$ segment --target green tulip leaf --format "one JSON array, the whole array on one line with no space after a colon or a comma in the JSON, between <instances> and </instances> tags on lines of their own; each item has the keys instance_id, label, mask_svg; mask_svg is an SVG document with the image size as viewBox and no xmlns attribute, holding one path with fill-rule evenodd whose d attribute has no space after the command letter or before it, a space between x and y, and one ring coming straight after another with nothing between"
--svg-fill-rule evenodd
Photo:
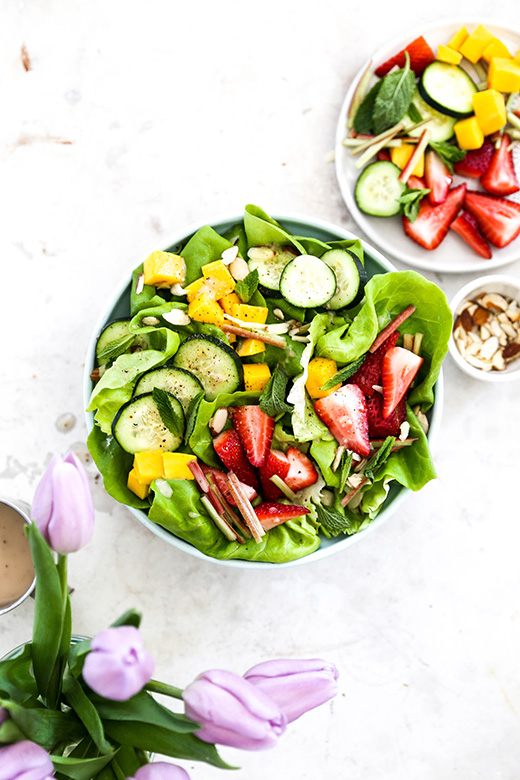
<instances>
[{"instance_id":1,"label":"green tulip leaf","mask_svg":"<svg viewBox=\"0 0 520 780\"><path fill-rule=\"evenodd\" d=\"M121 702L113 701L96 696L92 696L93 703L102 719L143 723L179 733L189 733L199 729L199 725L190 720L183 714L175 713L158 703L149 693L143 691L126 701Z\"/></svg>"},{"instance_id":2,"label":"green tulip leaf","mask_svg":"<svg viewBox=\"0 0 520 780\"><path fill-rule=\"evenodd\" d=\"M76 758L51 755L50 757L54 765L56 772L73 780L90 780L108 764L116 754L117 750L103 756L91 758Z\"/></svg>"},{"instance_id":3,"label":"green tulip leaf","mask_svg":"<svg viewBox=\"0 0 520 780\"><path fill-rule=\"evenodd\" d=\"M105 738L102 722L95 707L76 678L71 675L67 675L64 680L63 687L63 693L65 700L74 711L85 727L101 754L108 754L111 750L111 745Z\"/></svg>"},{"instance_id":4,"label":"green tulip leaf","mask_svg":"<svg viewBox=\"0 0 520 780\"><path fill-rule=\"evenodd\" d=\"M12 720L28 740L35 742L50 752L59 742L74 743L81 739L85 736L85 729L81 723L74 715L41 707L24 707L12 701L0 699L0 705L6 708L9 712Z\"/></svg>"},{"instance_id":5,"label":"green tulip leaf","mask_svg":"<svg viewBox=\"0 0 520 780\"><path fill-rule=\"evenodd\" d=\"M37 698L38 694L38 689L32 671L32 660L31 643L26 643L13 657L0 661L0 696L4 696L22 704L32 698Z\"/></svg>"},{"instance_id":6,"label":"green tulip leaf","mask_svg":"<svg viewBox=\"0 0 520 780\"><path fill-rule=\"evenodd\" d=\"M139 612L132 608L124 613L115 621L111 624L112 627L127 626L134 626L135 628L139 628L142 618L142 613Z\"/></svg>"}]
</instances>

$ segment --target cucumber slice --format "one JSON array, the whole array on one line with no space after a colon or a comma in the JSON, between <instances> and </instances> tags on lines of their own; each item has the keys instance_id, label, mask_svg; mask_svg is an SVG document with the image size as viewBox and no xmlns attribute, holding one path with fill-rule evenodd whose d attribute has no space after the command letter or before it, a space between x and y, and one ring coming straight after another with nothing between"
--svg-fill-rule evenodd
<instances>
[{"instance_id":1,"label":"cucumber slice","mask_svg":"<svg viewBox=\"0 0 520 780\"><path fill-rule=\"evenodd\" d=\"M164 366L158 368L152 369L143 374L134 387L134 396L145 393L152 392L154 388L159 388L164 390L175 396L180 402L186 414L190 401L205 389L194 374L182 368L170 366Z\"/></svg>"},{"instance_id":2,"label":"cucumber slice","mask_svg":"<svg viewBox=\"0 0 520 780\"><path fill-rule=\"evenodd\" d=\"M146 334L138 334L130 330L130 318L119 318L109 323L103 330L99 336L96 345L96 358L98 365L104 365L125 352L147 349L149 346L149 341Z\"/></svg>"},{"instance_id":3,"label":"cucumber slice","mask_svg":"<svg viewBox=\"0 0 520 780\"><path fill-rule=\"evenodd\" d=\"M399 182L400 168L391 162L387 161L377 161L367 166L360 175L357 181L354 194L356 202L361 211L369 215L387 217L396 215L400 211L399 197L406 188L406 184Z\"/></svg>"},{"instance_id":4,"label":"cucumber slice","mask_svg":"<svg viewBox=\"0 0 520 780\"><path fill-rule=\"evenodd\" d=\"M347 250L334 249L327 252L321 257L322 261L331 267L336 277L337 285L336 292L326 305L326 309L337 310L353 306L360 302L364 295L364 289L367 279L367 274L360 260L352 253Z\"/></svg>"},{"instance_id":5,"label":"cucumber slice","mask_svg":"<svg viewBox=\"0 0 520 780\"><path fill-rule=\"evenodd\" d=\"M194 335L185 339L174 356L174 365L184 369L195 375L204 388L207 400L214 400L219 393L233 393L238 389L243 381L243 369L240 359L233 349L217 338L209 335Z\"/></svg>"},{"instance_id":6,"label":"cucumber slice","mask_svg":"<svg viewBox=\"0 0 520 780\"><path fill-rule=\"evenodd\" d=\"M286 265L280 279L280 292L285 299L293 305L305 308L313 308L322 306L334 296L337 286L336 277L332 268L321 259L312 255L299 255Z\"/></svg>"},{"instance_id":7,"label":"cucumber slice","mask_svg":"<svg viewBox=\"0 0 520 780\"><path fill-rule=\"evenodd\" d=\"M152 393L146 393L134 397L120 408L112 424L112 432L114 437L123 450L132 454L150 450L162 450L168 452L175 451L182 442L182 435L176 436L164 425ZM184 421L184 414L181 404L174 396L170 395L171 404L176 414Z\"/></svg>"},{"instance_id":8,"label":"cucumber slice","mask_svg":"<svg viewBox=\"0 0 520 780\"><path fill-rule=\"evenodd\" d=\"M454 127L457 121L457 117L448 116L436 110L423 100L418 90L416 90L412 103L417 109L423 119L431 119L427 126L431 134L430 140L437 143L449 140L454 136ZM409 135L413 137L419 137L424 130L424 126L413 130L409 131Z\"/></svg>"},{"instance_id":9,"label":"cucumber slice","mask_svg":"<svg viewBox=\"0 0 520 780\"><path fill-rule=\"evenodd\" d=\"M250 247L248 254L248 263L250 270L257 269L259 276L259 283L260 287L270 291L279 291L280 279L282 273L286 265L298 254L296 249L290 246L281 246L273 244Z\"/></svg>"},{"instance_id":10,"label":"cucumber slice","mask_svg":"<svg viewBox=\"0 0 520 780\"><path fill-rule=\"evenodd\" d=\"M419 91L422 97L428 104L441 113L452 117L461 118L468 117L473 114L473 108L472 97L478 90L477 86L464 69L459 66L437 61L428 66L424 71L419 82Z\"/></svg>"}]
</instances>

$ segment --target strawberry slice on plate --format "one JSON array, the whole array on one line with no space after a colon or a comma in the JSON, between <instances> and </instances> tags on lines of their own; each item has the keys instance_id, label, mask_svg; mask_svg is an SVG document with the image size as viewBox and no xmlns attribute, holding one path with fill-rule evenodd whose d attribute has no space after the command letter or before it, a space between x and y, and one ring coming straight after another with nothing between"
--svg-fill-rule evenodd
<instances>
[{"instance_id":1,"label":"strawberry slice on plate","mask_svg":"<svg viewBox=\"0 0 520 780\"><path fill-rule=\"evenodd\" d=\"M266 532L276 527L289 520L310 513L307 508L297 505L293 505L270 502L265 502L253 508L257 517Z\"/></svg>"},{"instance_id":2,"label":"strawberry slice on plate","mask_svg":"<svg viewBox=\"0 0 520 780\"><path fill-rule=\"evenodd\" d=\"M210 475L228 503L233 506L237 505L229 490L228 483L228 475L224 472L220 470L201 463L201 467L206 477ZM241 485L249 501L253 501L258 495L255 489L249 485L241 481Z\"/></svg>"},{"instance_id":3,"label":"strawberry slice on plate","mask_svg":"<svg viewBox=\"0 0 520 780\"><path fill-rule=\"evenodd\" d=\"M466 189L466 184L461 184L450 191L443 203L433 206L423 199L420 205L419 214L413 223L403 215L403 225L405 233L413 240L425 249L432 250L439 246L448 232L450 224L456 216L464 200Z\"/></svg>"},{"instance_id":4,"label":"strawberry slice on plate","mask_svg":"<svg viewBox=\"0 0 520 780\"><path fill-rule=\"evenodd\" d=\"M258 405L247 405L232 408L232 423L240 438L249 461L254 466L259 467L264 465L269 453L274 432L275 420L263 412Z\"/></svg>"},{"instance_id":5,"label":"strawberry slice on plate","mask_svg":"<svg viewBox=\"0 0 520 780\"><path fill-rule=\"evenodd\" d=\"M272 449L268 454L267 458L263 466L260 467L259 472L264 500L269 501L275 501L283 495L279 488L271 481L271 476L279 476L284 482L290 468L288 456L281 451Z\"/></svg>"},{"instance_id":6,"label":"strawberry slice on plate","mask_svg":"<svg viewBox=\"0 0 520 780\"><path fill-rule=\"evenodd\" d=\"M467 151L465 157L461 160L454 163L454 172L459 175L471 178L479 178L487 169L489 165L495 148L493 142L489 140L485 140L483 144L479 149Z\"/></svg>"},{"instance_id":7,"label":"strawberry slice on plate","mask_svg":"<svg viewBox=\"0 0 520 780\"><path fill-rule=\"evenodd\" d=\"M472 191L467 191L464 206L476 219L481 231L490 243L500 248L507 246L520 234L520 204L507 199Z\"/></svg>"},{"instance_id":8,"label":"strawberry slice on plate","mask_svg":"<svg viewBox=\"0 0 520 780\"><path fill-rule=\"evenodd\" d=\"M286 484L295 492L299 491L316 483L318 479L318 473L312 462L307 455L296 448L291 446L287 451L286 455L289 463L289 470L285 478Z\"/></svg>"},{"instance_id":9,"label":"strawberry slice on plate","mask_svg":"<svg viewBox=\"0 0 520 780\"><path fill-rule=\"evenodd\" d=\"M395 331L372 353L368 353L363 363L354 375L350 376L349 383L358 385L366 396L371 397L374 393L374 385L381 385L382 367L383 357L387 350L396 345L399 337L399 331Z\"/></svg>"},{"instance_id":10,"label":"strawberry slice on plate","mask_svg":"<svg viewBox=\"0 0 520 780\"><path fill-rule=\"evenodd\" d=\"M520 186L515 171L512 151L507 149L511 143L511 137L505 132L501 139L498 149L494 149L490 162L488 167L480 179L481 185L488 193L499 196L504 196L512 194L520 190Z\"/></svg>"},{"instance_id":11,"label":"strawberry slice on plate","mask_svg":"<svg viewBox=\"0 0 520 780\"><path fill-rule=\"evenodd\" d=\"M426 187L432 191L427 196L431 205L437 205L442 203L446 200L453 178L447 165L441 159L435 151L431 150L426 153L425 160L425 175Z\"/></svg>"},{"instance_id":12,"label":"strawberry slice on plate","mask_svg":"<svg viewBox=\"0 0 520 780\"><path fill-rule=\"evenodd\" d=\"M407 184L408 188L413 189L423 189L427 186L425 181L423 178L412 175L408 178Z\"/></svg>"},{"instance_id":13,"label":"strawberry slice on plate","mask_svg":"<svg viewBox=\"0 0 520 780\"><path fill-rule=\"evenodd\" d=\"M256 473L247 458L239 436L235 429L231 428L224 431L213 439L213 445L217 454L227 468L235 473L238 479L253 488L258 492L259 486Z\"/></svg>"},{"instance_id":14,"label":"strawberry slice on plate","mask_svg":"<svg viewBox=\"0 0 520 780\"><path fill-rule=\"evenodd\" d=\"M382 370L383 400L383 417L385 421L391 414L405 395L423 362L423 358L409 350L399 347L393 347L384 355Z\"/></svg>"},{"instance_id":15,"label":"strawberry slice on plate","mask_svg":"<svg viewBox=\"0 0 520 780\"><path fill-rule=\"evenodd\" d=\"M400 431L401 424L406 420L406 395L401 399L394 410L386 419L383 416L383 396L377 391L373 397L367 400L367 406L369 433L370 439L384 439L388 436L398 436Z\"/></svg>"},{"instance_id":16,"label":"strawberry slice on plate","mask_svg":"<svg viewBox=\"0 0 520 780\"><path fill-rule=\"evenodd\" d=\"M357 384L347 384L327 396L316 401L315 408L317 414L340 444L363 457L369 456L370 448L368 429L367 408L364 393Z\"/></svg>"},{"instance_id":17,"label":"strawberry slice on plate","mask_svg":"<svg viewBox=\"0 0 520 780\"><path fill-rule=\"evenodd\" d=\"M408 52L410 59L410 68L418 76L422 75L425 68L435 60L435 54L423 36L421 36L415 39L402 50L375 69L376 76L381 77L385 76L394 67L403 68L405 64L405 52Z\"/></svg>"},{"instance_id":18,"label":"strawberry slice on plate","mask_svg":"<svg viewBox=\"0 0 520 780\"><path fill-rule=\"evenodd\" d=\"M470 213L462 211L459 215L451 224L450 228L460 235L473 250L482 257L489 259L493 256L488 243L482 234L479 228L476 220Z\"/></svg>"}]
</instances>

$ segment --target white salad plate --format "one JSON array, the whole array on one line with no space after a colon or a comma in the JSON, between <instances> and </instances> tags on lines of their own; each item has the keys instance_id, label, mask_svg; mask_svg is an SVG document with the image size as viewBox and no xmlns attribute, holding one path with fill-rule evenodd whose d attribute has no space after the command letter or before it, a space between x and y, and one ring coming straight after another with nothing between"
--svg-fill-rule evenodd
<instances>
[{"instance_id":1,"label":"white salad plate","mask_svg":"<svg viewBox=\"0 0 520 780\"><path fill-rule=\"evenodd\" d=\"M422 34L435 53L440 42L446 44L455 31L464 25L471 31L479 24L484 24L496 37L500 38L514 55L520 48L520 30L483 18L460 17L418 27L394 39L374 53L371 59L363 64L353 81L344 99L337 124L335 144L335 161L337 178L342 196L350 213L360 228L385 254L412 266L430 271L447 273L482 272L508 264L520 259L520 237L502 249L492 247L493 256L489 260L481 258L458 236L450 231L438 248L430 251L421 247L404 234L400 216L390 217L372 217L362 212L357 206L354 195L355 185L361 171L354 166L356 158L342 143L347 134L347 118L354 94L363 75L370 65L375 69ZM483 191L477 180L454 176L454 184L466 182L469 188ZM520 146L515 146L514 158L517 171L520 177ZM520 202L519 193L507 197Z\"/></svg>"},{"instance_id":2,"label":"white salad plate","mask_svg":"<svg viewBox=\"0 0 520 780\"><path fill-rule=\"evenodd\" d=\"M343 536L332 539L321 538L321 545L317 550L302 558L287 562L275 563L234 559L219 559L210 557L149 519L144 511L130 507L126 507L136 519L165 542L199 559L227 567L249 569L277 569L297 566L320 560L344 550L362 539L390 518L411 491L393 482L383 508L367 528L351 536ZM132 270L137 267L147 253L131 261L122 281L107 301L95 325L87 350L84 375L84 404L87 408L93 385L90 374L95 365L95 350L98 336L109 322L119 317L128 317L130 313L129 302ZM347 230L323 220L292 214L272 216L292 235L313 237L323 241L359 238ZM234 216L196 224L173 235L163 242L165 252L184 244L204 224L210 225L221 234L243 220L243 214ZM444 395L442 370L434 388L435 401L428 415L430 426L428 434L429 445L432 450L440 425ZM362 239L367 273L369 278L377 274L398 270L380 252ZM94 414L86 411L86 420L88 432L92 430L94 423ZM150 252L159 248L153 245Z\"/></svg>"}]
</instances>

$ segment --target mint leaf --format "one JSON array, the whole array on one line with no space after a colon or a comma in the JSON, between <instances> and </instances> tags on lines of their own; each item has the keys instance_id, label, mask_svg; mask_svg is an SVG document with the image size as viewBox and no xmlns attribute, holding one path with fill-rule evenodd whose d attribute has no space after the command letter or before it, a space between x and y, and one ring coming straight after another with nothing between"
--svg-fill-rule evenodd
<instances>
[{"instance_id":1,"label":"mint leaf","mask_svg":"<svg viewBox=\"0 0 520 780\"><path fill-rule=\"evenodd\" d=\"M287 412L292 413L293 407L286 402L286 391L289 378L279 363L277 365L268 383L259 399L259 404L262 411L266 414L272 417L276 417Z\"/></svg>"},{"instance_id":2,"label":"mint leaf","mask_svg":"<svg viewBox=\"0 0 520 780\"><path fill-rule=\"evenodd\" d=\"M375 98L373 113L373 131L377 135L392 127L402 119L409 109L415 90L415 74L410 70L408 53L406 53L406 64L404 68L388 74L382 79L380 88Z\"/></svg>"},{"instance_id":3,"label":"mint leaf","mask_svg":"<svg viewBox=\"0 0 520 780\"><path fill-rule=\"evenodd\" d=\"M376 470L384 464L390 455L396 440L395 437L388 436L385 440L383 444L370 459L366 465L364 471L364 476L368 477L371 481L374 481L374 477Z\"/></svg>"},{"instance_id":4,"label":"mint leaf","mask_svg":"<svg viewBox=\"0 0 520 780\"><path fill-rule=\"evenodd\" d=\"M438 155L447 166L451 173L453 173L453 163L460 161L466 156L466 151L461 149L457 146L444 142L434 142L430 141L429 145Z\"/></svg>"},{"instance_id":5,"label":"mint leaf","mask_svg":"<svg viewBox=\"0 0 520 780\"><path fill-rule=\"evenodd\" d=\"M99 365L104 365L110 361L114 360L118 357L126 352L133 342L135 338L135 334L131 334L120 338L109 343L97 356L97 358Z\"/></svg>"},{"instance_id":6,"label":"mint leaf","mask_svg":"<svg viewBox=\"0 0 520 780\"><path fill-rule=\"evenodd\" d=\"M184 430L184 424L182 419L175 411L171 403L170 397L168 392L160 388L154 387L152 393L163 424L173 435L182 437Z\"/></svg>"},{"instance_id":7,"label":"mint leaf","mask_svg":"<svg viewBox=\"0 0 520 780\"><path fill-rule=\"evenodd\" d=\"M234 291L239 296L243 303L248 303L255 293L258 287L259 279L259 274L256 268L248 274L243 280L238 280L235 285Z\"/></svg>"},{"instance_id":8,"label":"mint leaf","mask_svg":"<svg viewBox=\"0 0 520 780\"><path fill-rule=\"evenodd\" d=\"M426 188L420 189L409 188L401 194L399 200L401 213L408 218L413 223L419 214L420 204L422 200L431 190Z\"/></svg>"},{"instance_id":9,"label":"mint leaf","mask_svg":"<svg viewBox=\"0 0 520 780\"><path fill-rule=\"evenodd\" d=\"M347 379L354 375L364 362L365 360L365 354L362 357L351 363L346 366L338 372L322 386L321 390L327 391L339 384L343 383Z\"/></svg>"},{"instance_id":10,"label":"mint leaf","mask_svg":"<svg viewBox=\"0 0 520 780\"><path fill-rule=\"evenodd\" d=\"M336 536L341 533L350 534L357 532L357 525L353 523L351 519L348 515L344 514L332 507L326 507L321 504L316 504L315 507L318 520L324 531L332 536Z\"/></svg>"},{"instance_id":11,"label":"mint leaf","mask_svg":"<svg viewBox=\"0 0 520 780\"><path fill-rule=\"evenodd\" d=\"M409 117L414 124L421 122L423 118L421 114L413 102L411 102L408 109L407 113Z\"/></svg>"},{"instance_id":12,"label":"mint leaf","mask_svg":"<svg viewBox=\"0 0 520 780\"><path fill-rule=\"evenodd\" d=\"M197 415L201 401L204 399L204 391L200 391L197 395L192 398L188 405L185 416L186 418L186 427L184 436L185 442L188 442L193 432Z\"/></svg>"},{"instance_id":13,"label":"mint leaf","mask_svg":"<svg viewBox=\"0 0 520 780\"><path fill-rule=\"evenodd\" d=\"M352 464L353 457L353 453L349 452L348 456L345 451L342 456L340 465L339 486L338 488L340 493L344 492L347 479L350 475Z\"/></svg>"},{"instance_id":14,"label":"mint leaf","mask_svg":"<svg viewBox=\"0 0 520 780\"><path fill-rule=\"evenodd\" d=\"M380 81L376 82L364 98L358 108L355 115L353 124L354 130L358 133L371 134L373 131L373 113L375 100L383 82L381 79Z\"/></svg>"}]
</instances>

